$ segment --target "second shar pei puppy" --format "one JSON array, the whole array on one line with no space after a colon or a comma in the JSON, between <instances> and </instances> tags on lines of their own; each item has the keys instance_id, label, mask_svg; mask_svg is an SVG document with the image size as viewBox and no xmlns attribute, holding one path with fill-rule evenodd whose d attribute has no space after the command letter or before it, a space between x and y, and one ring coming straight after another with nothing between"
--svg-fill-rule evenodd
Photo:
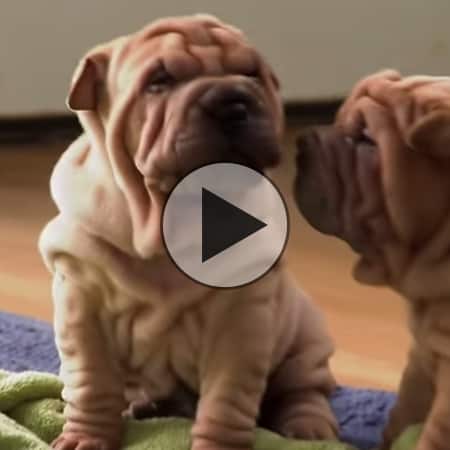
<instances>
[{"instance_id":1,"label":"second shar pei puppy","mask_svg":"<svg viewBox=\"0 0 450 450\"><path fill-rule=\"evenodd\" d=\"M397 401L384 434L385 449L409 425L425 421L425 426L416 450L448 450L450 446L450 77L415 76L403 77L395 71L382 71L362 80L355 88L338 113L334 126L312 132L299 140L299 174L295 186L298 205L311 224L323 232L335 235L346 241L362 256L354 271L356 279L364 283L390 286L406 298L409 306L410 328L415 340L402 379Z\"/></svg>"},{"instance_id":2,"label":"second shar pei puppy","mask_svg":"<svg viewBox=\"0 0 450 450\"><path fill-rule=\"evenodd\" d=\"M161 241L161 213L170 188L184 175L203 164L221 161L240 162L262 170L277 163L280 157L280 140L283 129L282 108L276 79L268 66L238 30L208 15L162 19L138 32L97 47L86 54L75 73L68 99L69 106L77 112L85 133L64 152L52 173L51 193L60 212L41 233L40 248L53 277L56 340L62 362L61 374L64 384L66 426L52 446L58 450L119 449L122 436L122 414L131 402L144 400L156 402L172 397L181 386L199 395L192 432L192 449L199 450L251 449L262 398L272 407L262 416L267 426L285 435L307 438L335 438L337 426L327 398L336 384L327 364L334 349L317 308L301 293L280 263L266 276L243 288L223 290L209 288L191 281L174 266Z\"/></svg>"}]
</instances>

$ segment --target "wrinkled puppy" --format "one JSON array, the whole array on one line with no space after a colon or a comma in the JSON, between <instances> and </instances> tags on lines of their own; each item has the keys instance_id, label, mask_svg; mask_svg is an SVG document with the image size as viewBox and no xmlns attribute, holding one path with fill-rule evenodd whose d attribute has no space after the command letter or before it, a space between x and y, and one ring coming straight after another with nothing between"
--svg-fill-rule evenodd
<instances>
[{"instance_id":1,"label":"wrinkled puppy","mask_svg":"<svg viewBox=\"0 0 450 450\"><path fill-rule=\"evenodd\" d=\"M382 71L359 82L338 113L334 126L313 131L302 136L298 142L298 175L295 185L295 194L299 208L310 223L324 233L334 235L348 242L362 256L354 271L355 278L364 283L390 286L407 299L410 313L410 326L414 339L407 367L403 375L398 398L385 433L385 447L410 424L427 421L417 450L443 450L449 448L450 436L450 77L415 76L405 77L394 71Z\"/></svg>"},{"instance_id":2,"label":"wrinkled puppy","mask_svg":"<svg viewBox=\"0 0 450 450\"><path fill-rule=\"evenodd\" d=\"M283 128L282 108L275 75L239 31L207 15L160 20L138 32L92 49L83 59L75 72L67 104L76 111L86 132L64 152L51 177L51 192L59 212L41 234L40 248L46 263L52 272L56 339L62 363L66 425L52 447L59 449L119 449L122 436L122 415L131 402L153 402L171 406L171 397L186 389L199 395L191 437L194 450L252 449L254 429L262 402L271 406L264 416L267 426L283 434L306 438L335 438L337 425L327 399L336 384L327 364L334 349L317 308L299 291L280 263L266 276L240 289L219 290L196 284L176 269L163 247L160 228L162 210L169 190L184 174L206 163L224 161L243 163L260 170L275 165L280 157L280 139Z\"/></svg>"}]
</instances>

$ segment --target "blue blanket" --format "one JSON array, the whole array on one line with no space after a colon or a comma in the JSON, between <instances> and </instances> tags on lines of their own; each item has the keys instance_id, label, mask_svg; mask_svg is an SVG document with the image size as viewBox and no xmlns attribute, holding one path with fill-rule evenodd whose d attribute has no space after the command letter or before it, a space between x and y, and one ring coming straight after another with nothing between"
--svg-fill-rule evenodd
<instances>
[{"instance_id":1,"label":"blue blanket","mask_svg":"<svg viewBox=\"0 0 450 450\"><path fill-rule=\"evenodd\" d=\"M28 318L0 312L0 369L15 371L34 370L57 373L59 368L59 360L54 341L53 331L49 324ZM339 387L333 395L332 404L339 421L341 430L341 439L363 450L368 450L377 446L390 409L395 399L395 394L381 391L355 389L348 387Z\"/></svg>"}]
</instances>

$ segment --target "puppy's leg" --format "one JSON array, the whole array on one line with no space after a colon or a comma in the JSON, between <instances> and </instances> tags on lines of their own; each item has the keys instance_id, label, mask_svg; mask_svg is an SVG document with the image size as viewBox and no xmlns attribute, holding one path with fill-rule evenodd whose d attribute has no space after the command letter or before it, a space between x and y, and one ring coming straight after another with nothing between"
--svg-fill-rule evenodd
<instances>
[{"instance_id":1,"label":"puppy's leg","mask_svg":"<svg viewBox=\"0 0 450 450\"><path fill-rule=\"evenodd\" d=\"M248 450L253 448L254 433L261 400L266 384L270 363L273 342L270 325L273 314L271 306L264 301L246 303L247 299L240 298L238 304L234 304L226 313L222 313L208 324L208 335L204 337L205 346L201 351L200 380L200 396L195 423L192 429L192 450L229 450L233 449Z\"/></svg>"},{"instance_id":2,"label":"puppy's leg","mask_svg":"<svg viewBox=\"0 0 450 450\"><path fill-rule=\"evenodd\" d=\"M429 375L425 373L419 361L416 351L412 350L409 356L409 360L406 368L402 376L397 401L392 410L386 427L383 434L383 449L390 449L392 443L408 426L424 422L430 410L434 395L434 389L432 381Z\"/></svg>"},{"instance_id":3,"label":"puppy's leg","mask_svg":"<svg viewBox=\"0 0 450 450\"><path fill-rule=\"evenodd\" d=\"M267 406L272 407L271 418L268 427L273 430L286 437L298 439L315 440L336 440L338 433L338 425L331 409L328 397L325 393L311 387L310 389L301 387L291 392L287 391L282 393L283 397L273 402L268 402Z\"/></svg>"},{"instance_id":4,"label":"puppy's leg","mask_svg":"<svg viewBox=\"0 0 450 450\"><path fill-rule=\"evenodd\" d=\"M56 341L61 360L61 368L60 375L64 383L63 398L67 403L64 413L66 421L62 433L52 444L53 448L59 450L79 450L87 448L94 450L119 450L122 431L122 419L121 414L125 406L121 381L119 376L110 359L96 311L99 299L84 287L74 282L61 273L56 272L53 284L53 291L55 314L55 329Z\"/></svg>"},{"instance_id":5,"label":"puppy's leg","mask_svg":"<svg viewBox=\"0 0 450 450\"><path fill-rule=\"evenodd\" d=\"M436 392L431 411L425 424L424 430L415 450L448 450L450 445L450 361L447 359L441 359L438 365L437 371L436 388Z\"/></svg>"},{"instance_id":6,"label":"puppy's leg","mask_svg":"<svg viewBox=\"0 0 450 450\"><path fill-rule=\"evenodd\" d=\"M328 364L329 359L333 352L333 346L321 317L314 304L302 299L303 306L300 312L300 319L295 344L288 359L284 360L271 377L264 408L269 428L287 437L321 440L337 440L338 425L330 404L329 397L336 385Z\"/></svg>"}]
</instances>

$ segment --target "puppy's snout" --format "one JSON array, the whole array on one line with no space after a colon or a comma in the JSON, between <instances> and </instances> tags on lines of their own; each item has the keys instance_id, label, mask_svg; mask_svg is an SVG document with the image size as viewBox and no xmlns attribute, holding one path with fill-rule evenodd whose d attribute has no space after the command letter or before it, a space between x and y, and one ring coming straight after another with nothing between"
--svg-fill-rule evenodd
<instances>
[{"instance_id":1,"label":"puppy's snout","mask_svg":"<svg viewBox=\"0 0 450 450\"><path fill-rule=\"evenodd\" d=\"M222 128L226 130L233 129L240 126L245 126L256 107L256 101L251 93L244 86L214 86L207 91L203 96L201 100L202 105L209 115L215 119Z\"/></svg>"}]
</instances>

